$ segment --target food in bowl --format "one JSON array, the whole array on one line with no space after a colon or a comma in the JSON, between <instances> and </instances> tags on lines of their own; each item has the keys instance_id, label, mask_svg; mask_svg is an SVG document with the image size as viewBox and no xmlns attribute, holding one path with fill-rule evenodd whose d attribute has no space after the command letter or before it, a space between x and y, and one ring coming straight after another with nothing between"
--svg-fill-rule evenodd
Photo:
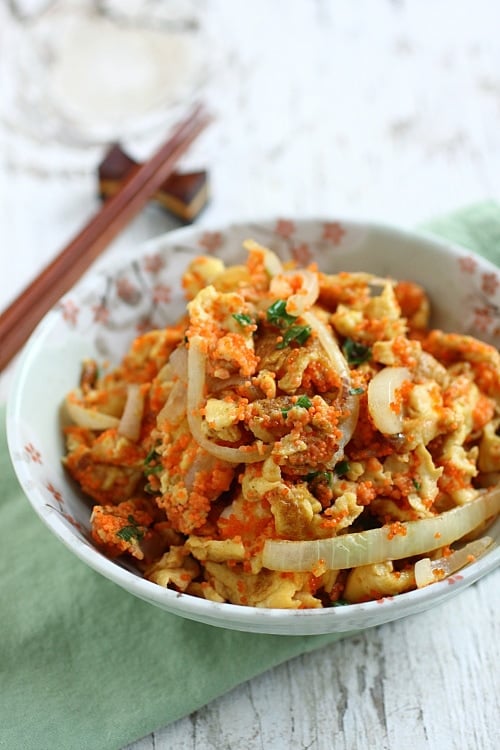
<instances>
[{"instance_id":1,"label":"food in bowl","mask_svg":"<svg viewBox=\"0 0 500 750\"><path fill-rule=\"evenodd\" d=\"M192 259L183 277L188 309L177 323L138 336L118 368L103 370L93 359L84 363L79 387L66 396L66 411L73 424L65 428L65 467L95 504L92 511L92 537L108 556L132 558L149 581L212 601L281 609L321 608L389 597L438 580L479 556L492 541L481 533L499 511L500 438L496 434L499 425L500 355L494 347L470 336L429 328L430 304L424 289L415 283L358 272L324 273L313 264L305 268L283 262L267 248L248 240L246 264L227 266L213 255ZM462 540L459 551L449 545Z\"/></svg>"}]
</instances>

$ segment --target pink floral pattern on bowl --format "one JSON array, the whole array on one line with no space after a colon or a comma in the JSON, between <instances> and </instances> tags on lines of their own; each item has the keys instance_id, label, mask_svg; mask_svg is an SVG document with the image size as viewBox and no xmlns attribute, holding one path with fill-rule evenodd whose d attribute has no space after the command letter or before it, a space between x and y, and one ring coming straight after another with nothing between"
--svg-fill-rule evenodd
<instances>
[{"instance_id":1,"label":"pink floral pattern on bowl","mask_svg":"<svg viewBox=\"0 0 500 750\"><path fill-rule=\"evenodd\" d=\"M65 394L78 382L81 360L92 356L103 362L118 362L137 333L160 326L178 317L185 306L180 278L190 260L201 254L215 254L228 263L242 261L242 242L250 237L276 251L283 259L293 259L303 266L315 261L324 271L363 270L419 282L426 288L434 305L434 325L474 335L500 346L500 275L494 266L467 250L445 244L432 238L381 226L343 221L338 218L317 221L280 217L272 221L240 224L210 231L189 227L155 239L130 254L130 258L77 286L56 305L32 335L19 364L17 384L8 407L8 439L14 467L33 508L52 531L84 562L133 594L168 611L214 625L255 632L285 634L313 634L359 630L427 609L461 590L500 564L499 545L458 575L424 589L363 604L323 610L264 610L210 602L167 590L145 580L131 567L109 560L94 547L89 534L90 501L83 496L64 472L61 462L63 447L58 409ZM498 522L492 533L498 542L500 531Z\"/></svg>"}]
</instances>

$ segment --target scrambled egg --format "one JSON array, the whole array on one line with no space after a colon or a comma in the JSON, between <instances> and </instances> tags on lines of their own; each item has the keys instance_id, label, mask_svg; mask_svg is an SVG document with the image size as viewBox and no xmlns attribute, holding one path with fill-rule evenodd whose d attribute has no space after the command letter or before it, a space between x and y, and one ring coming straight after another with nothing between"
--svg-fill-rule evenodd
<instances>
[{"instance_id":1,"label":"scrambled egg","mask_svg":"<svg viewBox=\"0 0 500 750\"><path fill-rule=\"evenodd\" d=\"M381 279L366 273L327 274L285 266L268 250L249 241L247 264L228 267L219 259L203 256L191 262L182 280L188 302L186 314L177 324L138 336L119 366L103 373L93 361L85 361L80 385L65 401L72 424L65 428L65 467L95 504L91 517L93 538L109 556L131 556L149 581L213 601L260 607L315 608L397 594L415 587L412 561L386 562L343 570L328 570L320 560L312 572L266 570L262 561L266 540L321 540L378 527L429 518L470 502L500 478L500 356L494 348L468 336L429 330L430 305L424 290L412 282ZM385 371L391 399L372 398L377 376Z\"/></svg>"}]
</instances>

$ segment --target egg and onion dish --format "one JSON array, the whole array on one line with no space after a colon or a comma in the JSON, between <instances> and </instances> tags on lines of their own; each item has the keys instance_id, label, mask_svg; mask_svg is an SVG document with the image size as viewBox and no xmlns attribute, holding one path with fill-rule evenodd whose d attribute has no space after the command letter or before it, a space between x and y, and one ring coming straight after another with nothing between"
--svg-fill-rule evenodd
<instances>
[{"instance_id":1,"label":"egg and onion dish","mask_svg":"<svg viewBox=\"0 0 500 750\"><path fill-rule=\"evenodd\" d=\"M212 601L271 608L319 608L366 601L395 595L441 580L475 559L493 542L485 530L500 508L500 357L497 349L472 337L429 328L430 304L424 290L415 283L360 273L323 274L314 264L304 269L282 261L272 252L249 239L245 264L226 267L219 258L201 256L191 262L182 279L188 305L184 316L173 325L138 336L117 368L102 371L93 359L83 362L80 385L66 396L65 468L92 500L92 538L107 556L128 558L153 583Z\"/></svg>"}]
</instances>

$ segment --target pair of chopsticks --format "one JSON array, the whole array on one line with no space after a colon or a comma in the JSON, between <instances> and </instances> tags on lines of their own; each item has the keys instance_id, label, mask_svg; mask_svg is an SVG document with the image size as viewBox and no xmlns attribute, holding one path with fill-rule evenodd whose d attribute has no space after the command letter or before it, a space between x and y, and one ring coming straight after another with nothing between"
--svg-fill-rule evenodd
<instances>
[{"instance_id":1,"label":"pair of chopsticks","mask_svg":"<svg viewBox=\"0 0 500 750\"><path fill-rule=\"evenodd\" d=\"M168 141L145 163L124 181L119 191L105 202L100 210L64 249L14 301L0 316L0 372L6 366L26 341L40 320L83 274L91 264L116 236L140 211L171 174L180 158L195 139L211 120L203 105L197 105L186 119L177 125Z\"/></svg>"}]
</instances>

